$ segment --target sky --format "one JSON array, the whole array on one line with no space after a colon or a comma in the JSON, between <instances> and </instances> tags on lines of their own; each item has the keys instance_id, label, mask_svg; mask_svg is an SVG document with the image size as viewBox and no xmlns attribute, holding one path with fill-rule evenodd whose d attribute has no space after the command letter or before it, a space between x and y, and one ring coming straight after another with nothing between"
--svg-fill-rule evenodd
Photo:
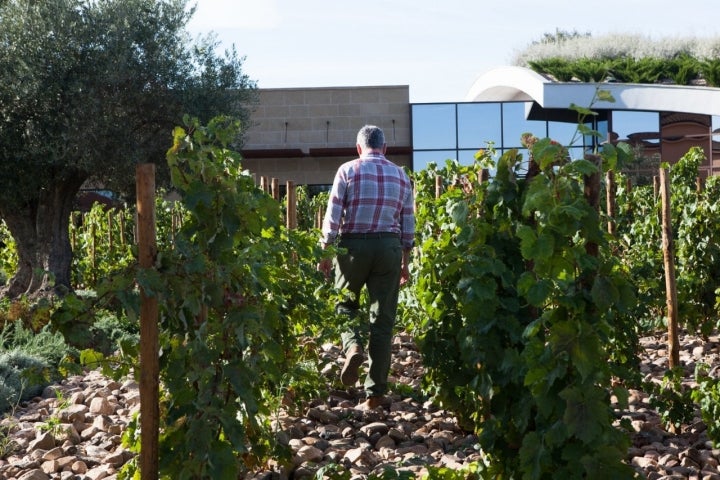
<instances>
[{"instance_id":1,"label":"sky","mask_svg":"<svg viewBox=\"0 0 720 480\"><path fill-rule=\"evenodd\" d=\"M557 31L588 33L595 37L610 34L637 34L657 39L681 37L720 37L720 1L716 0L395 0L365 0L358 2L343 0L189 0L198 7L187 27L193 36L215 32L223 50L234 45L240 57L245 57L242 70L261 88L409 85L410 103L463 101L475 80L490 69L511 64L515 55L545 34Z\"/></svg>"}]
</instances>

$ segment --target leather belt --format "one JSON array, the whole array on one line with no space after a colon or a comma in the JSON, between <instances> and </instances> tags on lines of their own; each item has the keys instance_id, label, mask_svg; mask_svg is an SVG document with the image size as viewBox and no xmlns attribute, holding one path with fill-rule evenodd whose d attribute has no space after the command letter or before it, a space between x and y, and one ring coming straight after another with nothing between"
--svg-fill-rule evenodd
<instances>
[{"instance_id":1,"label":"leather belt","mask_svg":"<svg viewBox=\"0 0 720 480\"><path fill-rule=\"evenodd\" d=\"M342 233L340 236L341 239L375 239L396 238L400 238L400 234L392 232L368 232L366 233Z\"/></svg>"}]
</instances>

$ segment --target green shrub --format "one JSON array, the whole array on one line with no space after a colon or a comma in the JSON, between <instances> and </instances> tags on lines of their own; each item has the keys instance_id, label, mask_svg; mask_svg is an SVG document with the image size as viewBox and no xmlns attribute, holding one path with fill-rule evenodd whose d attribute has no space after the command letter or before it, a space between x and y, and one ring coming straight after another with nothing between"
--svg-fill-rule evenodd
<instances>
[{"instance_id":1,"label":"green shrub","mask_svg":"<svg viewBox=\"0 0 720 480\"><path fill-rule=\"evenodd\" d=\"M132 322L125 317L121 318L110 312L98 312L98 319L90 328L90 347L106 355L114 353L121 342L128 341L139 343L139 331L137 322Z\"/></svg>"},{"instance_id":2,"label":"green shrub","mask_svg":"<svg viewBox=\"0 0 720 480\"><path fill-rule=\"evenodd\" d=\"M49 364L41 358L18 350L14 350L0 354L0 412L5 412L21 401L29 399L40 394L45 386L49 385L51 376Z\"/></svg>"},{"instance_id":3,"label":"green shrub","mask_svg":"<svg viewBox=\"0 0 720 480\"><path fill-rule=\"evenodd\" d=\"M63 337L60 333L54 332L47 326L43 328L37 333L25 327L22 320L7 324L0 332L0 352L12 352L16 351L24 353L28 355L40 358L49 365L57 366L63 358L72 353L72 349L67 345Z\"/></svg>"},{"instance_id":4,"label":"green shrub","mask_svg":"<svg viewBox=\"0 0 720 480\"><path fill-rule=\"evenodd\" d=\"M707 427L707 435L715 447L720 446L720 380L707 364L699 364L696 368L696 374L697 388L693 389L691 395L692 399L699 405L701 416Z\"/></svg>"}]
</instances>

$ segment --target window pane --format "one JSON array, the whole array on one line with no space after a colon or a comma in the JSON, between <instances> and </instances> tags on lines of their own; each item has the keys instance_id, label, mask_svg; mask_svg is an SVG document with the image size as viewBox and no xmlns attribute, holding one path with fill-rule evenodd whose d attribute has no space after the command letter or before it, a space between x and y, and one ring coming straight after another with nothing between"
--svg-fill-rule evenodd
<instances>
[{"instance_id":1,"label":"window pane","mask_svg":"<svg viewBox=\"0 0 720 480\"><path fill-rule=\"evenodd\" d=\"M582 145L582 136L577 131L578 123L560 122L556 122L548 122L549 137L564 146L570 146L572 141L576 145Z\"/></svg>"},{"instance_id":2,"label":"window pane","mask_svg":"<svg viewBox=\"0 0 720 480\"><path fill-rule=\"evenodd\" d=\"M586 149L581 146L575 146L577 147L572 147L568 148L568 152L570 156L570 159L575 160L584 158L586 150Z\"/></svg>"},{"instance_id":3,"label":"window pane","mask_svg":"<svg viewBox=\"0 0 720 480\"><path fill-rule=\"evenodd\" d=\"M608 140L608 121L606 120L602 120L597 122L597 130L600 134L601 135L598 141L601 142Z\"/></svg>"},{"instance_id":4,"label":"window pane","mask_svg":"<svg viewBox=\"0 0 720 480\"><path fill-rule=\"evenodd\" d=\"M614 111L612 114L612 131L618 135L618 140L625 141L637 139L653 142L654 143L659 142L659 116L658 112L642 112L620 111Z\"/></svg>"},{"instance_id":5,"label":"window pane","mask_svg":"<svg viewBox=\"0 0 720 480\"><path fill-rule=\"evenodd\" d=\"M470 104L458 104L458 144L459 148L473 148L478 149L486 147L488 142L493 142L495 146L501 146L500 103L470 103Z\"/></svg>"},{"instance_id":6,"label":"window pane","mask_svg":"<svg viewBox=\"0 0 720 480\"><path fill-rule=\"evenodd\" d=\"M458 160L461 165L472 165L475 161L475 153L478 151L474 149L472 150L460 150L458 153Z\"/></svg>"},{"instance_id":7,"label":"window pane","mask_svg":"<svg viewBox=\"0 0 720 480\"><path fill-rule=\"evenodd\" d=\"M526 103L522 102L516 102L512 103L503 103L503 148L521 147L521 137L523 133L530 133L540 138L547 137L546 125L546 121L526 120L525 109Z\"/></svg>"},{"instance_id":8,"label":"window pane","mask_svg":"<svg viewBox=\"0 0 720 480\"><path fill-rule=\"evenodd\" d=\"M456 159L457 154L455 150L451 150L443 151L438 150L434 151L414 151L413 156L413 171L420 171L426 169L429 163L433 162L440 168L444 168L447 159Z\"/></svg>"},{"instance_id":9,"label":"window pane","mask_svg":"<svg viewBox=\"0 0 720 480\"><path fill-rule=\"evenodd\" d=\"M412 106L412 140L414 149L452 149L456 148L456 137L455 104L420 104Z\"/></svg>"}]
</instances>

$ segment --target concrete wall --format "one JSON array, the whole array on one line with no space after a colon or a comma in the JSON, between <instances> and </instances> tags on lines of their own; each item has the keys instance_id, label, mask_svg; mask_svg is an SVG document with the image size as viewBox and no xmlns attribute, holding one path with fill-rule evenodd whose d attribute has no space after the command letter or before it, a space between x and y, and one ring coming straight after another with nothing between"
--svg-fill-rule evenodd
<instances>
[{"instance_id":1,"label":"concrete wall","mask_svg":"<svg viewBox=\"0 0 720 480\"><path fill-rule=\"evenodd\" d=\"M372 87L345 87L266 89L259 89L259 103L252 112L250 124L246 132L243 150L244 166L258 177L277 178L280 182L293 181L297 184L331 184L336 169L341 163L355 157L355 144L357 132L364 124L378 125L384 130L389 150L387 157L399 164L409 166L411 161L411 144L409 86L376 86Z\"/></svg>"}]
</instances>

